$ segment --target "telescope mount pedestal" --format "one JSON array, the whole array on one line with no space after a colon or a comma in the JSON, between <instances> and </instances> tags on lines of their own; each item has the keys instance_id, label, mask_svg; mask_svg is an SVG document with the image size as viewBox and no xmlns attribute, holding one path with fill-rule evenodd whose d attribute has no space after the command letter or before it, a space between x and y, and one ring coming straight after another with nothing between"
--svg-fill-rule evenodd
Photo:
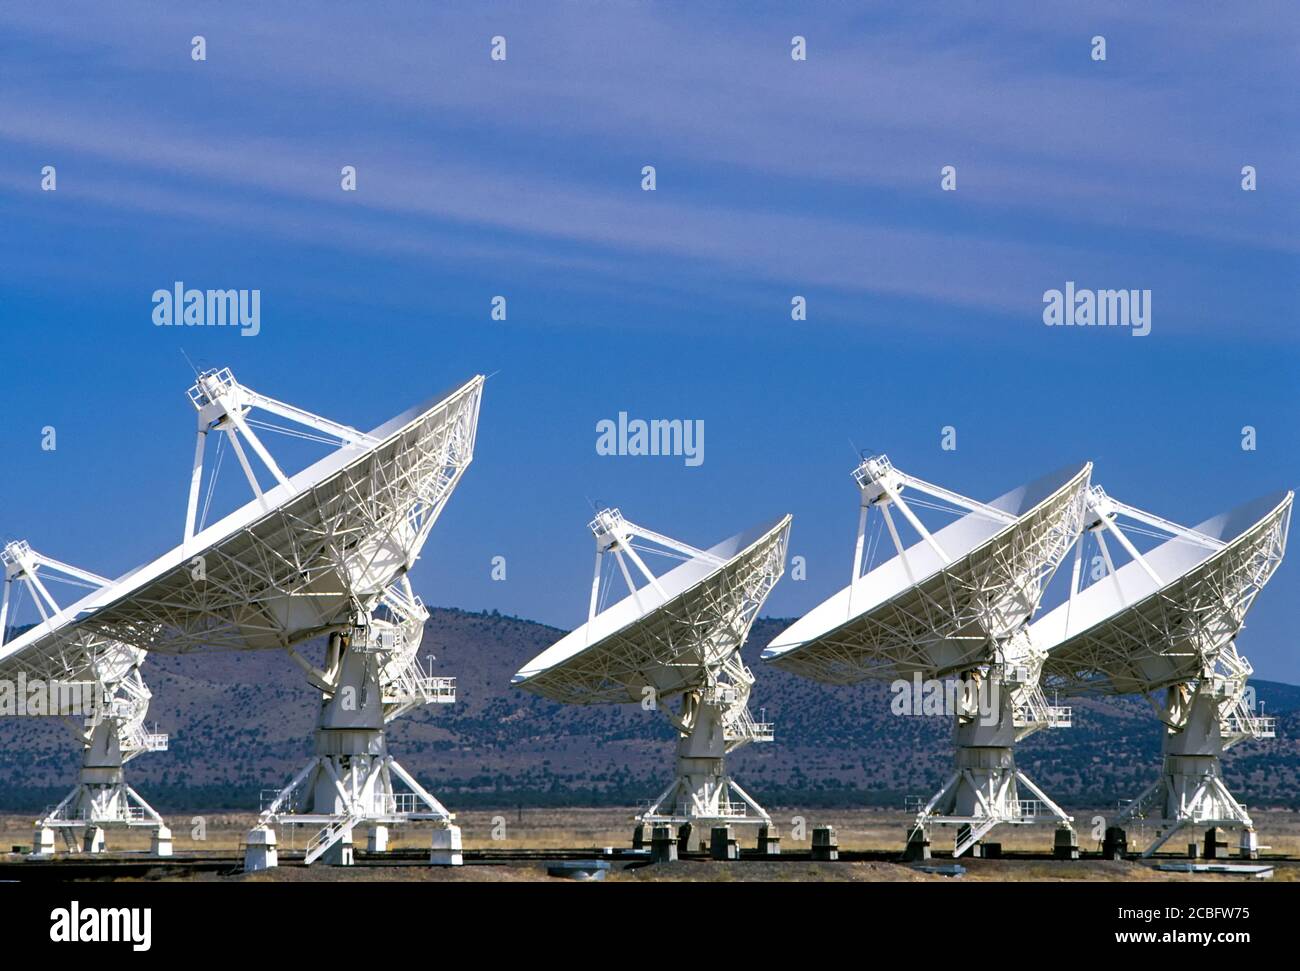
<instances>
[{"instance_id":1,"label":"telescope mount pedestal","mask_svg":"<svg viewBox=\"0 0 1300 971\"><path fill-rule=\"evenodd\" d=\"M115 684L99 686L100 697L108 694L107 711L95 714L86 725L67 717L83 745L82 764L77 785L53 808L34 824L32 856L48 859L56 853L55 834L60 834L69 853L103 853L106 849L105 830L142 829L151 831L150 853L156 857L172 856L172 835L164 820L124 779L124 764L141 753L167 750L168 736L146 731L144 721L151 695L140 674L137 662L126 677Z\"/></svg>"},{"instance_id":2,"label":"telescope mount pedestal","mask_svg":"<svg viewBox=\"0 0 1300 971\"><path fill-rule=\"evenodd\" d=\"M274 798L246 839L245 870L260 870L278 865L275 824L314 827L316 831L307 844L304 863L353 864L353 831L359 826L369 828L368 851L386 851L389 826L429 820L435 824L429 860L432 865L461 865L461 833L451 813L387 752L386 723L419 705L455 701L454 678L435 678L422 672L415 658L423 622L402 624L371 618L368 624L330 635L325 670L320 672L295 653L294 658L308 668L309 680L323 691L316 731L314 757ZM421 606L417 614L427 617Z\"/></svg>"},{"instance_id":3,"label":"telescope mount pedestal","mask_svg":"<svg viewBox=\"0 0 1300 971\"><path fill-rule=\"evenodd\" d=\"M1246 858L1257 858L1258 844L1253 822L1245 807L1234 798L1223 780L1221 758L1223 751L1242 740L1275 737L1275 719L1256 716L1246 702L1246 675L1236 673L1226 676L1210 675L1196 683L1179 685L1169 688L1161 716L1166 725L1163 741L1163 764L1160 778L1131 803L1116 822L1120 825L1150 818L1161 822L1154 839L1142 852L1143 858L1152 856L1187 826L1240 829L1239 855Z\"/></svg>"},{"instance_id":4,"label":"telescope mount pedestal","mask_svg":"<svg viewBox=\"0 0 1300 971\"><path fill-rule=\"evenodd\" d=\"M676 778L636 820L642 832L666 825L707 841L714 827L751 826L773 827L770 815L725 772L725 755L750 742L772 742L774 735L772 724L755 722L748 709L748 695L754 678L736 655L725 664L720 676L707 686L684 694L680 713L665 712L680 732L676 750Z\"/></svg>"},{"instance_id":5,"label":"telescope mount pedestal","mask_svg":"<svg viewBox=\"0 0 1300 971\"><path fill-rule=\"evenodd\" d=\"M927 855L932 826L958 826L953 849L953 858L961 857L998 825L1054 825L1057 830L1056 844L1058 851L1078 846L1070 817L1015 765L1014 743L1042 728L1069 726L1071 709L1048 705L1038 684L1037 668L993 663L965 674L963 690L959 691L954 733L955 747L954 770L943 786L919 812L908 835L908 857ZM1021 786L1035 798L1022 798Z\"/></svg>"}]
</instances>

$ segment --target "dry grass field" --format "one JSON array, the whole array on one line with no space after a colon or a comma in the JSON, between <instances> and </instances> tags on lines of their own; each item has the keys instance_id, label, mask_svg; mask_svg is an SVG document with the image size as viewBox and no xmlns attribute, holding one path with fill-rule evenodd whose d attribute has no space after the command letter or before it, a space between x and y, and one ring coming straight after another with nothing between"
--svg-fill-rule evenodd
<instances>
[{"instance_id":1,"label":"dry grass field","mask_svg":"<svg viewBox=\"0 0 1300 971\"><path fill-rule=\"evenodd\" d=\"M964 861L967 872L957 879L890 862L843 861L832 863L818 863L805 860L781 862L688 860L656 865L613 865L605 880L617 883L705 882L713 883L802 882L974 883L1017 882L1105 882L1128 881L1147 883L1212 882L1240 882L1241 876L1160 872L1140 863L1089 861L1061 864L1044 861ZM386 867L360 867L347 871L347 880L390 882L564 882L549 876L543 864L513 863L467 866L455 869L406 866ZM341 878L337 867L282 867L262 873L225 875L206 874L196 878L203 880L286 883L335 882ZM1273 880L1294 881L1300 876L1300 866L1278 867Z\"/></svg>"},{"instance_id":2,"label":"dry grass field","mask_svg":"<svg viewBox=\"0 0 1300 971\"><path fill-rule=\"evenodd\" d=\"M545 810L470 811L459 815L466 851L489 851L493 862L476 862L456 870L410 865L356 867L347 871L349 880L404 880L520 881L548 879L544 863L499 859L513 851L591 851L631 845L632 810L605 809ZM790 810L774 812L786 852L807 850L813 826L833 824L841 851L882 854L882 860L814 863L804 859L779 862L743 861L735 863L689 860L670 866L624 868L615 864L607 879L638 882L668 880L751 881L759 880L898 881L943 881L951 878L922 873L892 861L887 855L900 850L908 819L902 813L845 809L804 814L805 840L792 839L800 813ZM1032 880L1144 881L1240 878L1164 873L1138 863L1089 860L1067 863L1014 857L1009 859L963 859L966 881ZM170 818L177 857L235 856L254 817L250 814L214 813ZM1300 813L1270 812L1256 815L1265 855L1300 857ZM1006 853L1049 852L1052 839L1051 827L1005 828L994 834ZM194 878L293 881L339 880L342 871L326 867L283 867L276 871L255 875L211 874ZM5 814L0 823L0 860L16 860L8 851L31 844L31 818ZM149 848L146 831L109 833L109 851L135 855ZM427 827L390 831L390 848L421 851L429 844ZM301 849L311 833L284 829L280 833L282 850ZM1096 848L1086 833L1093 815L1080 813L1077 818L1085 852ZM1300 865L1279 865L1274 880L1300 879ZM1130 829L1130 846L1140 846L1149 835L1138 826ZM937 854L947 848L944 830L933 836ZM742 848L754 845L752 830L738 833ZM364 834L357 832L357 849L364 849Z\"/></svg>"}]
</instances>

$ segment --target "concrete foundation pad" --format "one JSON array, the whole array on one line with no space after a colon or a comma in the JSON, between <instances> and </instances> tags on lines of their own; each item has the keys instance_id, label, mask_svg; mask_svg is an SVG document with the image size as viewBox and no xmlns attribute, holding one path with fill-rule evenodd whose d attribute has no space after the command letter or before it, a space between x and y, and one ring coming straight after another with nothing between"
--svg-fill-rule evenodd
<instances>
[{"instance_id":1,"label":"concrete foundation pad","mask_svg":"<svg viewBox=\"0 0 1300 971\"><path fill-rule=\"evenodd\" d=\"M444 827L435 828L432 833L431 841L430 864L436 866L459 866L463 864L462 840L460 827L455 825L449 825Z\"/></svg>"},{"instance_id":2,"label":"concrete foundation pad","mask_svg":"<svg viewBox=\"0 0 1300 971\"><path fill-rule=\"evenodd\" d=\"M272 827L255 827L248 834L245 840L244 872L254 872L278 867L277 836Z\"/></svg>"}]
</instances>

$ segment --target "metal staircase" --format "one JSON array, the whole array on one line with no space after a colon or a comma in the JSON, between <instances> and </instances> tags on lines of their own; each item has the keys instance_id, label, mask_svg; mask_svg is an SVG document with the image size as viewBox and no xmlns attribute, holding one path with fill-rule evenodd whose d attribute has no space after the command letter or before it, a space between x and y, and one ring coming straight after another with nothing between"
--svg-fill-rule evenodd
<instances>
[{"instance_id":1,"label":"metal staircase","mask_svg":"<svg viewBox=\"0 0 1300 971\"><path fill-rule=\"evenodd\" d=\"M361 822L362 815L355 813L333 821L316 833L307 845L304 863L309 865L315 862L347 835Z\"/></svg>"}]
</instances>

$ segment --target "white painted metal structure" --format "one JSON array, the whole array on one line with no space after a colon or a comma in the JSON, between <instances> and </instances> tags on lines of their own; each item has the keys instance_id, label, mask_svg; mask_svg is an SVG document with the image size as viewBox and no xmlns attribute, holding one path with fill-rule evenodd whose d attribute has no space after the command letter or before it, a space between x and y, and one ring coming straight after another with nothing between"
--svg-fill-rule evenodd
<instances>
[{"instance_id":1,"label":"white painted metal structure","mask_svg":"<svg viewBox=\"0 0 1300 971\"><path fill-rule=\"evenodd\" d=\"M110 580L35 552L26 541L12 541L0 551L0 561L4 568L4 590L0 610L0 678L14 686L15 696L42 698L41 706L26 713L62 716L82 745L82 762L78 782L69 794L36 822L33 855L50 856L55 852L55 833L61 834L69 851L98 853L105 849L105 830L139 828L151 831L153 853L163 856L171 855L171 834L161 816L124 780L123 765L140 754L167 750L168 736L147 729L145 719L152 696L140 673L146 651L55 620L62 612L49 587L54 582L101 591ZM40 617L20 643L5 644L18 601L25 595Z\"/></svg>"},{"instance_id":2,"label":"white painted metal structure","mask_svg":"<svg viewBox=\"0 0 1300 971\"><path fill-rule=\"evenodd\" d=\"M769 814L725 773L725 755L748 743L773 741L773 726L754 721L747 704L754 678L739 654L761 606L783 572L791 516L701 550L623 519L618 509L602 509L589 525L596 539L596 561L587 623L542 652L515 675L512 684L565 704L654 703L679 731L676 778L638 818L641 824L690 824L703 830L715 825L770 824ZM660 577L651 571L642 554L666 556L683 562ZM618 584L610 560L629 593L603 609L609 588ZM674 712L666 702L680 695L680 706Z\"/></svg>"},{"instance_id":3,"label":"white painted metal structure","mask_svg":"<svg viewBox=\"0 0 1300 971\"><path fill-rule=\"evenodd\" d=\"M1274 737L1276 720L1255 715L1246 683L1253 669L1234 644L1250 606L1283 558L1293 496L1291 492L1272 494L1188 528L1114 500L1096 485L1088 495L1088 523L1076 546L1069 597L1033 624L1030 636L1051 649L1044 671L1048 683L1066 696L1144 694L1164 724L1162 776L1129 805L1117 823L1149 818L1162 821L1156 837L1143 851L1148 857L1189 824L1241 828L1241 853L1254 856L1257 843L1252 819L1223 783L1220 760L1223 751L1242 740ZM1092 585L1082 587L1083 545L1091 538L1104 569ZM1163 541L1147 552L1140 552L1128 534L1154 536ZM1130 560L1117 568L1107 536L1127 554Z\"/></svg>"},{"instance_id":4,"label":"white painted metal structure","mask_svg":"<svg viewBox=\"0 0 1300 971\"><path fill-rule=\"evenodd\" d=\"M387 752L384 725L416 706L453 700L453 680L433 677L420 667L417 654L426 613L406 579L439 515L472 458L484 377L476 376L446 396L430 400L365 433L260 394L240 384L228 369L203 372L188 393L197 415L197 438L182 545L55 615L51 622L147 650L177 654L200 650L286 649L322 693L314 759L274 799L249 837L248 866L275 865L275 822L321 827L309 845L308 859L350 860L352 830L363 823L371 828L371 847L384 849L387 824L420 819L434 820L433 862L460 863L460 837L451 813L410 777ZM255 498L216 523L204 526L211 495L200 505L207 439L214 435L234 452ZM292 477L284 473L253 428L306 437L335 447L326 456ZM324 667L316 667L296 647L321 635L329 639ZM29 631L12 646L36 656L58 652ZM264 490L243 445L250 448L276 483ZM298 426L288 428L252 417L260 411Z\"/></svg>"},{"instance_id":5,"label":"white painted metal structure","mask_svg":"<svg viewBox=\"0 0 1300 971\"><path fill-rule=\"evenodd\" d=\"M931 825L958 826L953 854L961 856L998 824L1052 823L1073 841L1072 819L1015 766L1014 743L1043 728L1068 727L1071 711L1048 703L1038 680L1045 655L1026 630L1047 583L1080 531L1091 464L1065 468L985 504L901 472L883 454L865 459L852 473L862 493L851 583L775 638L761 656L777 667L832 684L960 677L955 715L955 769L939 792L920 810L908 841L924 845ZM877 509L895 552L867 573L869 513ZM911 506L946 511L961 518L931 533ZM919 539L906 546L891 509L896 509ZM1036 798L1021 799L1022 786Z\"/></svg>"}]
</instances>

